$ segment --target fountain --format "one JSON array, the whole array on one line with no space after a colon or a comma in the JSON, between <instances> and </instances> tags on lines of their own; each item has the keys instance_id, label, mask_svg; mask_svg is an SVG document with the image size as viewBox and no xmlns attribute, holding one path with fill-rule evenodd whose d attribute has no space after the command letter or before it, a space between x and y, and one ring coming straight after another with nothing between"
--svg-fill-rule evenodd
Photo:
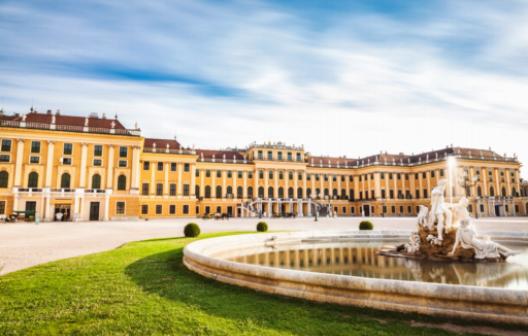
<instances>
[{"instance_id":1,"label":"fountain","mask_svg":"<svg viewBox=\"0 0 528 336\"><path fill-rule=\"evenodd\" d=\"M528 234L516 232L493 233L493 239L481 236L476 232L475 221L468 212L468 200L457 192L457 160L449 158L447 178L439 181L432 191L430 207L421 206L416 220L417 228L410 236L408 231L289 232L220 237L196 241L184 248L184 264L192 271L215 280L264 292L321 302L448 317L474 319L528 326Z\"/></svg>"}]
</instances>

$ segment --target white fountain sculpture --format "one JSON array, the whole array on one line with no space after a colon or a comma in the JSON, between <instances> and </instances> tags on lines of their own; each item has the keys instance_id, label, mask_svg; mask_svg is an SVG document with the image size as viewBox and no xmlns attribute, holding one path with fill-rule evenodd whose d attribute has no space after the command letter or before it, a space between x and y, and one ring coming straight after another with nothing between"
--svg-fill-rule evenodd
<instances>
[{"instance_id":1,"label":"white fountain sculpture","mask_svg":"<svg viewBox=\"0 0 528 336\"><path fill-rule=\"evenodd\" d=\"M420 205L417 220L417 232L412 233L408 243L401 245L396 248L397 253L412 257L451 260L503 260L512 255L513 251L491 240L487 237L480 237L475 229L474 220L467 209L468 205L468 199L463 197L456 203L449 203L445 201L446 180L441 180L431 193L431 208Z\"/></svg>"}]
</instances>

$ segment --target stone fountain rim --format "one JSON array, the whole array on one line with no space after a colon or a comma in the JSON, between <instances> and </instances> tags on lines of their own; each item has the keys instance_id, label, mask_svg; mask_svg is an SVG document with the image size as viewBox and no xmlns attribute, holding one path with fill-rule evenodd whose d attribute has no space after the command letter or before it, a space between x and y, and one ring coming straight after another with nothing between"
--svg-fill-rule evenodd
<instances>
[{"instance_id":1,"label":"stone fountain rim","mask_svg":"<svg viewBox=\"0 0 528 336\"><path fill-rule=\"evenodd\" d=\"M184 248L184 262L189 269L191 261L213 269L219 269L235 275L246 275L278 281L288 281L300 284L307 283L324 287L332 286L344 289L351 289L363 291L369 291L445 300L466 301L501 304L528 306L528 291L517 289L434 283L419 281L372 278L356 276L321 273L299 270L284 269L267 266L245 264L226 260L210 256L211 253L225 252L237 247L234 243L238 243L240 248L257 244L264 244L267 239L274 238L278 239L283 238L295 239L318 238L373 238L406 239L409 231L375 231L367 233L363 231L307 231L297 232L247 234L210 238L196 241L189 244ZM516 232L500 232L500 238L513 238L528 243L528 234L520 234Z\"/></svg>"}]
</instances>

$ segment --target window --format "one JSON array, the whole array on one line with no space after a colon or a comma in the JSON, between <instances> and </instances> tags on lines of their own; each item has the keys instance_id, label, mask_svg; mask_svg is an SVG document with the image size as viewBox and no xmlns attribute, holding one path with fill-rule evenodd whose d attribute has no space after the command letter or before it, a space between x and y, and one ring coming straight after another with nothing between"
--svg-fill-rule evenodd
<instances>
[{"instance_id":1,"label":"window","mask_svg":"<svg viewBox=\"0 0 528 336\"><path fill-rule=\"evenodd\" d=\"M119 160L119 167L123 168L127 167L127 160Z\"/></svg>"},{"instance_id":2,"label":"window","mask_svg":"<svg viewBox=\"0 0 528 336\"><path fill-rule=\"evenodd\" d=\"M199 177L200 173L200 172L197 168L195 171L195 176L198 177Z\"/></svg>"},{"instance_id":3,"label":"window","mask_svg":"<svg viewBox=\"0 0 528 336\"><path fill-rule=\"evenodd\" d=\"M239 187L238 185L237 190L236 198L242 198L243 196L243 189L240 185Z\"/></svg>"},{"instance_id":4,"label":"window","mask_svg":"<svg viewBox=\"0 0 528 336\"><path fill-rule=\"evenodd\" d=\"M253 187L249 186L251 187L248 187L248 198L253 198Z\"/></svg>"},{"instance_id":5,"label":"window","mask_svg":"<svg viewBox=\"0 0 528 336\"><path fill-rule=\"evenodd\" d=\"M222 190L221 186L217 186L215 191L216 191L215 197L218 198L223 198L222 191Z\"/></svg>"},{"instance_id":6,"label":"window","mask_svg":"<svg viewBox=\"0 0 528 336\"><path fill-rule=\"evenodd\" d=\"M102 156L102 145L94 145L94 156L98 157Z\"/></svg>"},{"instance_id":7,"label":"window","mask_svg":"<svg viewBox=\"0 0 528 336\"><path fill-rule=\"evenodd\" d=\"M171 185L170 183L169 193L170 191L170 196L176 196L176 184L172 183Z\"/></svg>"},{"instance_id":8,"label":"window","mask_svg":"<svg viewBox=\"0 0 528 336\"><path fill-rule=\"evenodd\" d=\"M190 194L190 185L188 184L183 184L183 195L185 196L189 196Z\"/></svg>"},{"instance_id":9,"label":"window","mask_svg":"<svg viewBox=\"0 0 528 336\"><path fill-rule=\"evenodd\" d=\"M292 161L293 159L292 154L293 153L289 152L287 154L287 159L288 161Z\"/></svg>"},{"instance_id":10,"label":"window","mask_svg":"<svg viewBox=\"0 0 528 336\"><path fill-rule=\"evenodd\" d=\"M116 214L119 215L124 215L125 213L125 202L121 201L117 202L116 203Z\"/></svg>"},{"instance_id":11,"label":"window","mask_svg":"<svg viewBox=\"0 0 528 336\"><path fill-rule=\"evenodd\" d=\"M262 170L258 172L258 175L260 179L263 179L264 177L264 173Z\"/></svg>"},{"instance_id":12,"label":"window","mask_svg":"<svg viewBox=\"0 0 528 336\"><path fill-rule=\"evenodd\" d=\"M237 177L240 178L244 177L243 176L243 175L242 171L238 171L237 173Z\"/></svg>"},{"instance_id":13,"label":"window","mask_svg":"<svg viewBox=\"0 0 528 336\"><path fill-rule=\"evenodd\" d=\"M124 146L121 146L119 149L119 157L124 158L126 158L128 154L128 148Z\"/></svg>"},{"instance_id":14,"label":"window","mask_svg":"<svg viewBox=\"0 0 528 336\"><path fill-rule=\"evenodd\" d=\"M273 171L269 171L268 177L269 179L273 179Z\"/></svg>"},{"instance_id":15,"label":"window","mask_svg":"<svg viewBox=\"0 0 528 336\"><path fill-rule=\"evenodd\" d=\"M62 164L65 165L71 165L72 161L72 159L68 157L62 159Z\"/></svg>"},{"instance_id":16,"label":"window","mask_svg":"<svg viewBox=\"0 0 528 336\"><path fill-rule=\"evenodd\" d=\"M210 186L206 186L205 189L205 196L203 197L207 198L211 198L211 188Z\"/></svg>"},{"instance_id":17,"label":"window","mask_svg":"<svg viewBox=\"0 0 528 336\"><path fill-rule=\"evenodd\" d=\"M9 175L7 171L1 171L0 174L0 188L7 188L8 184L8 179Z\"/></svg>"},{"instance_id":18,"label":"window","mask_svg":"<svg viewBox=\"0 0 528 336\"><path fill-rule=\"evenodd\" d=\"M157 215L161 215L162 213L162 206L161 204L157 204L156 207L156 213Z\"/></svg>"},{"instance_id":19,"label":"window","mask_svg":"<svg viewBox=\"0 0 528 336\"><path fill-rule=\"evenodd\" d=\"M211 175L211 174L210 170L206 170L206 177L210 177Z\"/></svg>"},{"instance_id":20,"label":"window","mask_svg":"<svg viewBox=\"0 0 528 336\"><path fill-rule=\"evenodd\" d=\"M4 215L6 211L6 202L4 201L0 201L0 215Z\"/></svg>"},{"instance_id":21,"label":"window","mask_svg":"<svg viewBox=\"0 0 528 336\"><path fill-rule=\"evenodd\" d=\"M169 207L169 212L172 216L173 215L176 213L176 206L173 204L172 203Z\"/></svg>"},{"instance_id":22,"label":"window","mask_svg":"<svg viewBox=\"0 0 528 336\"><path fill-rule=\"evenodd\" d=\"M31 156L30 159L30 163L33 164L38 164L40 160L40 157L38 156Z\"/></svg>"},{"instance_id":23,"label":"window","mask_svg":"<svg viewBox=\"0 0 528 336\"><path fill-rule=\"evenodd\" d=\"M221 171L217 170L216 173L216 177L219 178L221 177Z\"/></svg>"},{"instance_id":24,"label":"window","mask_svg":"<svg viewBox=\"0 0 528 336\"><path fill-rule=\"evenodd\" d=\"M268 159L268 160L272 160L273 159L273 155L272 151L268 151L267 155Z\"/></svg>"},{"instance_id":25,"label":"window","mask_svg":"<svg viewBox=\"0 0 528 336\"><path fill-rule=\"evenodd\" d=\"M141 207L141 213L144 215L148 214L148 206L147 204L143 204Z\"/></svg>"},{"instance_id":26,"label":"window","mask_svg":"<svg viewBox=\"0 0 528 336\"><path fill-rule=\"evenodd\" d=\"M118 176L117 185L117 190L124 191L122 190L126 190L127 179L125 175L124 176L123 174Z\"/></svg>"},{"instance_id":27,"label":"window","mask_svg":"<svg viewBox=\"0 0 528 336\"><path fill-rule=\"evenodd\" d=\"M143 170L149 170L150 168L150 162L148 161L144 161L143 164Z\"/></svg>"},{"instance_id":28,"label":"window","mask_svg":"<svg viewBox=\"0 0 528 336\"><path fill-rule=\"evenodd\" d=\"M163 162L157 162L157 170L159 171L163 171Z\"/></svg>"},{"instance_id":29,"label":"window","mask_svg":"<svg viewBox=\"0 0 528 336\"><path fill-rule=\"evenodd\" d=\"M300 153L296 153L296 159L297 161L301 161L301 154Z\"/></svg>"},{"instance_id":30,"label":"window","mask_svg":"<svg viewBox=\"0 0 528 336\"><path fill-rule=\"evenodd\" d=\"M189 205L183 205L183 214L189 214Z\"/></svg>"},{"instance_id":31,"label":"window","mask_svg":"<svg viewBox=\"0 0 528 336\"><path fill-rule=\"evenodd\" d=\"M142 195L148 195L149 193L149 183L143 183L142 186Z\"/></svg>"},{"instance_id":32,"label":"window","mask_svg":"<svg viewBox=\"0 0 528 336\"><path fill-rule=\"evenodd\" d=\"M189 172L190 170L190 165L189 163L185 163L184 166L184 172Z\"/></svg>"},{"instance_id":33,"label":"window","mask_svg":"<svg viewBox=\"0 0 528 336\"><path fill-rule=\"evenodd\" d=\"M175 162L171 162L171 168L170 166L171 171L176 171L177 169L177 164Z\"/></svg>"},{"instance_id":34,"label":"window","mask_svg":"<svg viewBox=\"0 0 528 336\"><path fill-rule=\"evenodd\" d=\"M263 153L260 149L258 152L258 159L261 160L263 159Z\"/></svg>"},{"instance_id":35,"label":"window","mask_svg":"<svg viewBox=\"0 0 528 336\"><path fill-rule=\"evenodd\" d=\"M253 173L252 172L248 172L248 178L251 178L249 179L253 178Z\"/></svg>"},{"instance_id":36,"label":"window","mask_svg":"<svg viewBox=\"0 0 528 336\"><path fill-rule=\"evenodd\" d=\"M0 162L9 162L10 160L10 155L0 155Z\"/></svg>"},{"instance_id":37,"label":"window","mask_svg":"<svg viewBox=\"0 0 528 336\"><path fill-rule=\"evenodd\" d=\"M7 139L3 139L1 143L1 151L4 152L10 152L11 150L11 140ZM4 204L5 206L5 203Z\"/></svg>"},{"instance_id":38,"label":"window","mask_svg":"<svg viewBox=\"0 0 528 336\"><path fill-rule=\"evenodd\" d=\"M227 171L227 178L232 178L232 171Z\"/></svg>"},{"instance_id":39,"label":"window","mask_svg":"<svg viewBox=\"0 0 528 336\"><path fill-rule=\"evenodd\" d=\"M61 188L64 189L69 189L70 187L70 183L71 177L69 173L63 173L61 176Z\"/></svg>"},{"instance_id":40,"label":"window","mask_svg":"<svg viewBox=\"0 0 528 336\"><path fill-rule=\"evenodd\" d=\"M429 190L425 189L423 191L424 198L428 198L428 191Z\"/></svg>"},{"instance_id":41,"label":"window","mask_svg":"<svg viewBox=\"0 0 528 336\"><path fill-rule=\"evenodd\" d=\"M101 176L98 174L94 174L92 177L92 189L101 189Z\"/></svg>"},{"instance_id":42,"label":"window","mask_svg":"<svg viewBox=\"0 0 528 336\"><path fill-rule=\"evenodd\" d=\"M282 152L278 152L278 160L283 160L283 153Z\"/></svg>"},{"instance_id":43,"label":"window","mask_svg":"<svg viewBox=\"0 0 528 336\"><path fill-rule=\"evenodd\" d=\"M100 159L94 159L93 161L93 165L96 166L101 166L102 164L102 160Z\"/></svg>"},{"instance_id":44,"label":"window","mask_svg":"<svg viewBox=\"0 0 528 336\"><path fill-rule=\"evenodd\" d=\"M38 188L38 173L36 172L31 172L28 176L28 188Z\"/></svg>"},{"instance_id":45,"label":"window","mask_svg":"<svg viewBox=\"0 0 528 336\"><path fill-rule=\"evenodd\" d=\"M161 183L157 183L156 188L156 195L159 196L163 195L163 184Z\"/></svg>"},{"instance_id":46,"label":"window","mask_svg":"<svg viewBox=\"0 0 528 336\"><path fill-rule=\"evenodd\" d=\"M280 173L279 171L279 178L281 181L284 177L282 170Z\"/></svg>"},{"instance_id":47,"label":"window","mask_svg":"<svg viewBox=\"0 0 528 336\"><path fill-rule=\"evenodd\" d=\"M32 141L31 146L31 153L40 153L40 142L38 141Z\"/></svg>"},{"instance_id":48,"label":"window","mask_svg":"<svg viewBox=\"0 0 528 336\"><path fill-rule=\"evenodd\" d=\"M435 170L431 171L431 177L433 177L434 179L435 175L435 171L433 171Z\"/></svg>"},{"instance_id":49,"label":"window","mask_svg":"<svg viewBox=\"0 0 528 336\"><path fill-rule=\"evenodd\" d=\"M71 155L72 153L72 144L70 143L64 143L63 148L63 154L66 155Z\"/></svg>"}]
</instances>

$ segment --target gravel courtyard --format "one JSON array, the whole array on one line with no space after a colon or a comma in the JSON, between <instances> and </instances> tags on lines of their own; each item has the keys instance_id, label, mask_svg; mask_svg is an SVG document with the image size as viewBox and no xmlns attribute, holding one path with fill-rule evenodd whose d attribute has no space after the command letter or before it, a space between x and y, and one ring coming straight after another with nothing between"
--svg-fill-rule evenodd
<instances>
[{"instance_id":1,"label":"gravel courtyard","mask_svg":"<svg viewBox=\"0 0 528 336\"><path fill-rule=\"evenodd\" d=\"M56 222L35 224L31 223L0 224L0 274L4 274L50 261L113 249L127 242L148 239L183 236L183 226L190 221L194 221L200 225L202 232L209 233L225 231L254 231L258 219L252 218L244 219L216 220L186 219L155 220L145 221L81 222ZM265 219L269 225L269 229L274 231L327 230L340 230L345 231L356 230L360 221L365 218L356 217L352 218L321 218L317 223L311 218L281 219ZM519 232L528 233L528 218L513 217L496 219L478 219L477 224L478 230L483 233L492 232ZM416 224L415 218L368 218L375 224L375 230L389 230L412 231Z\"/></svg>"}]
</instances>

